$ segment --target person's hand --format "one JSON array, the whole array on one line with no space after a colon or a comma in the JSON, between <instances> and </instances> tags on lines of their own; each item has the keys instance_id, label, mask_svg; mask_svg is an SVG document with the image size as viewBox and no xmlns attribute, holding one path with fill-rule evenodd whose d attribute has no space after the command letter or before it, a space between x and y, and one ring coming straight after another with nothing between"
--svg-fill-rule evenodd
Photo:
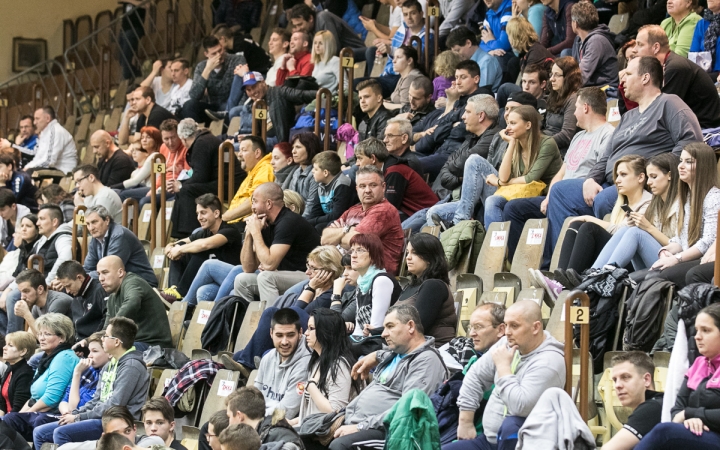
<instances>
[{"instance_id":1,"label":"person's hand","mask_svg":"<svg viewBox=\"0 0 720 450\"><path fill-rule=\"evenodd\" d=\"M286 66L287 70L291 72L296 70L296 59L293 57L291 57L286 60Z\"/></svg>"},{"instance_id":2,"label":"person's hand","mask_svg":"<svg viewBox=\"0 0 720 450\"><path fill-rule=\"evenodd\" d=\"M363 336L368 337L371 335L371 328L369 324L365 324L363 328Z\"/></svg>"},{"instance_id":3,"label":"person's hand","mask_svg":"<svg viewBox=\"0 0 720 450\"><path fill-rule=\"evenodd\" d=\"M481 38L482 42L486 43L490 41L494 41L495 40L495 36L494 35L490 29L484 27L481 31Z\"/></svg>"},{"instance_id":4,"label":"person's hand","mask_svg":"<svg viewBox=\"0 0 720 450\"><path fill-rule=\"evenodd\" d=\"M76 365L73 371L77 374L81 374L86 370L91 367L91 362L89 358L82 358Z\"/></svg>"},{"instance_id":5,"label":"person's hand","mask_svg":"<svg viewBox=\"0 0 720 450\"><path fill-rule=\"evenodd\" d=\"M683 423L685 420L685 411L683 410L674 416L672 422L677 423Z\"/></svg>"},{"instance_id":6,"label":"person's hand","mask_svg":"<svg viewBox=\"0 0 720 450\"><path fill-rule=\"evenodd\" d=\"M445 97L440 97L436 100L435 105L435 107L438 109L445 109L447 105L447 98Z\"/></svg>"},{"instance_id":7,"label":"person's hand","mask_svg":"<svg viewBox=\"0 0 720 450\"><path fill-rule=\"evenodd\" d=\"M173 183L172 190L173 193L176 193L180 191L182 187L182 185L180 181L175 180L175 181L171 182ZM170 190L167 191L170 192Z\"/></svg>"},{"instance_id":8,"label":"person's hand","mask_svg":"<svg viewBox=\"0 0 720 450\"><path fill-rule=\"evenodd\" d=\"M77 416L75 415L70 414L66 414L62 416L58 422L59 425L65 425L73 423L77 420Z\"/></svg>"},{"instance_id":9,"label":"person's hand","mask_svg":"<svg viewBox=\"0 0 720 450\"><path fill-rule=\"evenodd\" d=\"M87 341L84 339L78 342L74 345L72 347L73 350L79 350L79 349L87 347Z\"/></svg>"},{"instance_id":10,"label":"person's hand","mask_svg":"<svg viewBox=\"0 0 720 450\"><path fill-rule=\"evenodd\" d=\"M376 352L372 352L357 362L356 362L351 371L351 375L353 379L358 379L358 377L363 380L367 380L369 375L370 370L377 366L378 362Z\"/></svg>"},{"instance_id":11,"label":"person's hand","mask_svg":"<svg viewBox=\"0 0 720 450\"><path fill-rule=\"evenodd\" d=\"M8 181L12 175L8 176L6 173L2 172L0 172L0 182L4 183Z\"/></svg>"},{"instance_id":12,"label":"person's hand","mask_svg":"<svg viewBox=\"0 0 720 450\"><path fill-rule=\"evenodd\" d=\"M674 256L667 257L662 257L652 265L651 270L663 270L670 267L677 265L679 263L678 259Z\"/></svg>"},{"instance_id":13,"label":"person's hand","mask_svg":"<svg viewBox=\"0 0 720 450\"><path fill-rule=\"evenodd\" d=\"M6 149L11 147L11 142L4 138L0 138L0 149Z\"/></svg>"},{"instance_id":14,"label":"person's hand","mask_svg":"<svg viewBox=\"0 0 720 450\"><path fill-rule=\"evenodd\" d=\"M359 18L362 23L363 27L368 31L375 33L377 30L376 24L375 20L360 15Z\"/></svg>"},{"instance_id":15,"label":"person's hand","mask_svg":"<svg viewBox=\"0 0 720 450\"><path fill-rule=\"evenodd\" d=\"M234 74L238 76L243 77L250 71L249 66L246 64L240 64L236 66L234 70Z\"/></svg>"},{"instance_id":16,"label":"person's hand","mask_svg":"<svg viewBox=\"0 0 720 450\"><path fill-rule=\"evenodd\" d=\"M445 92L446 92L447 100L448 102L452 102L454 103L460 96L460 95L457 89L456 83L454 80L451 84L451 86L447 88Z\"/></svg>"},{"instance_id":17,"label":"person's hand","mask_svg":"<svg viewBox=\"0 0 720 450\"><path fill-rule=\"evenodd\" d=\"M424 135L427 136L432 135L436 129L437 129L438 125L434 125L434 126L426 130L425 129Z\"/></svg>"},{"instance_id":18,"label":"person's hand","mask_svg":"<svg viewBox=\"0 0 720 450\"><path fill-rule=\"evenodd\" d=\"M26 318L31 315L30 310L28 304L23 300L21 300L15 303L14 311L15 315L24 318Z\"/></svg>"},{"instance_id":19,"label":"person's hand","mask_svg":"<svg viewBox=\"0 0 720 450\"><path fill-rule=\"evenodd\" d=\"M697 418L693 418L689 419L685 419L684 424L685 428L692 432L694 434L698 436L702 435L703 431L710 431L708 427L704 425L701 419Z\"/></svg>"},{"instance_id":20,"label":"person's hand","mask_svg":"<svg viewBox=\"0 0 720 450\"><path fill-rule=\"evenodd\" d=\"M473 424L467 424L460 422L457 429L457 436L458 440L474 440L477 436L477 430Z\"/></svg>"},{"instance_id":21,"label":"person's hand","mask_svg":"<svg viewBox=\"0 0 720 450\"><path fill-rule=\"evenodd\" d=\"M206 65L205 72L208 72L208 74L215 69L221 65L221 55L219 54L208 59Z\"/></svg>"},{"instance_id":22,"label":"person's hand","mask_svg":"<svg viewBox=\"0 0 720 450\"><path fill-rule=\"evenodd\" d=\"M497 368L503 366L509 369L516 351L518 348L516 345L511 347L501 345L497 347L491 351L491 355L494 363Z\"/></svg>"},{"instance_id":23,"label":"person's hand","mask_svg":"<svg viewBox=\"0 0 720 450\"><path fill-rule=\"evenodd\" d=\"M182 256L181 247L179 246L174 246L169 250L167 257L172 260L177 260Z\"/></svg>"},{"instance_id":24,"label":"person's hand","mask_svg":"<svg viewBox=\"0 0 720 450\"><path fill-rule=\"evenodd\" d=\"M388 47L384 42L380 42L376 47L376 54L385 55L389 53L388 48Z\"/></svg>"},{"instance_id":25,"label":"person's hand","mask_svg":"<svg viewBox=\"0 0 720 450\"><path fill-rule=\"evenodd\" d=\"M501 138L506 142L511 143L515 138L512 136L508 135L505 129L501 129L499 133Z\"/></svg>"},{"instance_id":26,"label":"person's hand","mask_svg":"<svg viewBox=\"0 0 720 450\"><path fill-rule=\"evenodd\" d=\"M545 215L547 215L547 208L549 201L549 195L545 197L545 198L541 203L540 208L541 212Z\"/></svg>"},{"instance_id":27,"label":"person's hand","mask_svg":"<svg viewBox=\"0 0 720 450\"><path fill-rule=\"evenodd\" d=\"M331 281L334 274L328 270L320 270L316 271L310 279L308 284L311 288L316 289L320 288L327 285Z\"/></svg>"},{"instance_id":28,"label":"person's hand","mask_svg":"<svg viewBox=\"0 0 720 450\"><path fill-rule=\"evenodd\" d=\"M84 200L80 193L79 189L75 194L73 199L75 206L83 206L84 204Z\"/></svg>"},{"instance_id":29,"label":"person's hand","mask_svg":"<svg viewBox=\"0 0 720 450\"><path fill-rule=\"evenodd\" d=\"M63 291L64 289L63 285L62 284L58 278L54 278L56 279L53 279L48 287L50 290L57 291Z\"/></svg>"},{"instance_id":30,"label":"person's hand","mask_svg":"<svg viewBox=\"0 0 720 450\"><path fill-rule=\"evenodd\" d=\"M251 233L259 233L265 228L267 219L266 216L260 217L259 218L256 214L252 214L252 215L245 219L246 225L246 230Z\"/></svg>"},{"instance_id":31,"label":"person's hand","mask_svg":"<svg viewBox=\"0 0 720 450\"><path fill-rule=\"evenodd\" d=\"M488 54L493 56L500 57L504 56L507 53L502 49L496 49L488 52Z\"/></svg>"},{"instance_id":32,"label":"person's hand","mask_svg":"<svg viewBox=\"0 0 720 450\"><path fill-rule=\"evenodd\" d=\"M594 198L601 192L603 188L592 178L587 178L583 184L583 196L587 205L592 208L594 202Z\"/></svg>"},{"instance_id":33,"label":"person's hand","mask_svg":"<svg viewBox=\"0 0 720 450\"><path fill-rule=\"evenodd\" d=\"M334 435L335 438L337 438L348 435L353 434L358 432L358 428L357 425L343 425L337 429Z\"/></svg>"},{"instance_id":34,"label":"person's hand","mask_svg":"<svg viewBox=\"0 0 720 450\"><path fill-rule=\"evenodd\" d=\"M153 73L160 73L163 67L163 65L162 61L158 60L157 60L153 63L152 68Z\"/></svg>"},{"instance_id":35,"label":"person's hand","mask_svg":"<svg viewBox=\"0 0 720 450\"><path fill-rule=\"evenodd\" d=\"M341 276L334 280L333 285L333 293L339 295L341 295L347 283L347 280L342 276Z\"/></svg>"},{"instance_id":36,"label":"person's hand","mask_svg":"<svg viewBox=\"0 0 720 450\"><path fill-rule=\"evenodd\" d=\"M588 218L592 216L582 215L584 216L579 216L572 218L571 222L588 222Z\"/></svg>"},{"instance_id":37,"label":"person's hand","mask_svg":"<svg viewBox=\"0 0 720 450\"><path fill-rule=\"evenodd\" d=\"M714 242L700 260L702 264L714 262L715 261L716 251L716 245Z\"/></svg>"},{"instance_id":38,"label":"person's hand","mask_svg":"<svg viewBox=\"0 0 720 450\"><path fill-rule=\"evenodd\" d=\"M340 218L328 225L328 228L341 228L345 227L345 221L341 218Z\"/></svg>"},{"instance_id":39,"label":"person's hand","mask_svg":"<svg viewBox=\"0 0 720 450\"><path fill-rule=\"evenodd\" d=\"M521 10L518 4L514 1L512 3L512 17L517 17L521 15Z\"/></svg>"},{"instance_id":40,"label":"person's hand","mask_svg":"<svg viewBox=\"0 0 720 450\"><path fill-rule=\"evenodd\" d=\"M353 333L355 327L355 323L351 322L345 322L347 333L348 335Z\"/></svg>"},{"instance_id":41,"label":"person's hand","mask_svg":"<svg viewBox=\"0 0 720 450\"><path fill-rule=\"evenodd\" d=\"M13 242L16 248L19 248L22 243L22 238L19 232L15 232L14 234L13 232Z\"/></svg>"},{"instance_id":42,"label":"person's hand","mask_svg":"<svg viewBox=\"0 0 720 450\"><path fill-rule=\"evenodd\" d=\"M635 226L644 231L648 231L652 226L645 216L646 215L636 212L631 212L629 215L629 221L631 225Z\"/></svg>"},{"instance_id":43,"label":"person's hand","mask_svg":"<svg viewBox=\"0 0 720 450\"><path fill-rule=\"evenodd\" d=\"M499 178L495 175L493 174L489 174L486 178L486 184L492 186L498 186L499 188Z\"/></svg>"}]
</instances>

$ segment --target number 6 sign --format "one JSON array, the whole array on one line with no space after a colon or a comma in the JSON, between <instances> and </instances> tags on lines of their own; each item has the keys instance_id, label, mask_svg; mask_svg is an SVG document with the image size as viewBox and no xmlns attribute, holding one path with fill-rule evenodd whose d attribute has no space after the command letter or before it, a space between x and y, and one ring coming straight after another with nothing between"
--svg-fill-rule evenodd
<instances>
[{"instance_id":1,"label":"number 6 sign","mask_svg":"<svg viewBox=\"0 0 720 450\"><path fill-rule=\"evenodd\" d=\"M256 109L255 112L255 119L259 119L263 120L267 118L267 110L263 109Z\"/></svg>"}]
</instances>

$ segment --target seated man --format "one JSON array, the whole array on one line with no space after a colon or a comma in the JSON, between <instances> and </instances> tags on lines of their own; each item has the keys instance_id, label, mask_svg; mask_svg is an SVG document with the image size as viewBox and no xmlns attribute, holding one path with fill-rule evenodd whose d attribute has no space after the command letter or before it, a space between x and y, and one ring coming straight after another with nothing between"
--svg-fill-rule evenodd
<instances>
[{"instance_id":1,"label":"seated man","mask_svg":"<svg viewBox=\"0 0 720 450\"><path fill-rule=\"evenodd\" d=\"M489 87L492 92L497 92L502 82L503 73L500 65L498 59L488 54L487 51L480 47L476 35L468 28L463 26L452 30L449 34L446 42L447 48L460 56L464 60L471 60L476 62L479 68L480 78L476 84L480 87Z\"/></svg>"},{"instance_id":2,"label":"seated man","mask_svg":"<svg viewBox=\"0 0 720 450\"><path fill-rule=\"evenodd\" d=\"M228 54L240 54L244 56L250 70L259 72L265 76L268 70L272 65L271 56L261 46L254 42L249 34L245 34L242 30L233 31L228 25L222 24L218 24L210 33L217 38Z\"/></svg>"},{"instance_id":3,"label":"seated man","mask_svg":"<svg viewBox=\"0 0 720 450\"><path fill-rule=\"evenodd\" d=\"M383 104L383 97L381 85L376 79L369 79L359 83L356 89L358 93L359 105L362 115L358 118L357 127L360 142L370 137L383 138L387 121L391 117L391 113Z\"/></svg>"},{"instance_id":4,"label":"seated man","mask_svg":"<svg viewBox=\"0 0 720 450\"><path fill-rule=\"evenodd\" d=\"M15 196L11 190L0 186L0 245L7 250L13 250L16 248L13 239L16 229L22 218L31 213L30 208L18 203ZM0 157L0 168L4 158L11 158L4 155Z\"/></svg>"},{"instance_id":5,"label":"seated man","mask_svg":"<svg viewBox=\"0 0 720 450\"><path fill-rule=\"evenodd\" d=\"M401 221L411 216L419 210L429 208L437 203L438 198L427 183L421 178L419 174L407 165L404 160L400 160L390 155L384 145L379 139L370 137L355 146L355 155L358 167L372 165L383 171L385 179L385 199L399 211Z\"/></svg>"},{"instance_id":6,"label":"seated man","mask_svg":"<svg viewBox=\"0 0 720 450\"><path fill-rule=\"evenodd\" d=\"M601 448L609 450L632 450L653 427L661 422L663 394L654 391L654 379L655 367L653 361L646 353L639 351L631 351L618 354L611 359L612 370L611 375L621 406L634 410L623 427Z\"/></svg>"},{"instance_id":7,"label":"seated man","mask_svg":"<svg viewBox=\"0 0 720 450\"><path fill-rule=\"evenodd\" d=\"M582 77L582 86L587 87L595 86L600 87L609 86L616 89L618 85L617 53L614 43L614 35L606 24L599 24L598 10L593 4L580 2L572 7L572 25L581 41L578 50L579 67Z\"/></svg>"},{"instance_id":8,"label":"seated man","mask_svg":"<svg viewBox=\"0 0 720 450\"><path fill-rule=\"evenodd\" d=\"M447 445L443 449L514 449L517 442L517 432L542 393L550 387L564 388L566 372L562 345L547 332L543 331L541 307L532 300L520 300L507 309L504 319L506 325L505 336L499 341L472 366L465 376L457 402L460 412L457 442ZM495 387L485 408L482 419L483 434L477 435L474 419L476 409L480 406L484 394L494 383Z\"/></svg>"},{"instance_id":9,"label":"seated man","mask_svg":"<svg viewBox=\"0 0 720 450\"><path fill-rule=\"evenodd\" d=\"M34 322L41 316L48 313L60 313L72 319L72 314L71 310L72 298L65 294L55 291L49 290L44 277L42 273L34 269L25 269L16 277L17 289L20 294L20 300L14 303L14 313L20 326L26 322L30 331L37 336L38 332Z\"/></svg>"},{"instance_id":10,"label":"seated man","mask_svg":"<svg viewBox=\"0 0 720 450\"><path fill-rule=\"evenodd\" d=\"M104 327L107 329L114 317L125 317L132 320L138 326L138 331L134 339L134 346L142 352L152 345L158 345L162 348L172 348L172 342L170 330L164 305L162 301L149 284L138 275L126 271L122 260L117 256L105 256L98 262L97 267L100 282L104 289L109 295L107 302L107 310ZM131 346L132 340L123 344L127 346Z\"/></svg>"},{"instance_id":11,"label":"seated man","mask_svg":"<svg viewBox=\"0 0 720 450\"><path fill-rule=\"evenodd\" d=\"M166 109L155 103L155 94L152 88L147 86L141 86L136 89L133 94L135 100L131 110L126 115L121 123L118 135L118 142L122 145L139 141L140 137L139 130L146 126L158 128L165 120L173 118L175 116ZM136 127L137 132L131 136L129 132L129 120L134 115L138 115Z\"/></svg>"},{"instance_id":12,"label":"seated man","mask_svg":"<svg viewBox=\"0 0 720 450\"><path fill-rule=\"evenodd\" d=\"M288 422L286 418L277 421L272 414L266 415L265 399L262 392L258 388L248 386L239 389L230 394L226 400L227 415L230 425L246 424L252 427L261 437L261 443L266 444L276 442L292 443L301 448L303 447L302 441L296 432ZM284 325L277 324L278 330Z\"/></svg>"},{"instance_id":13,"label":"seated man","mask_svg":"<svg viewBox=\"0 0 720 450\"><path fill-rule=\"evenodd\" d=\"M92 278L98 277L98 261L107 256L114 255L119 257L127 270L141 277L153 287L158 287L157 278L149 262L142 243L132 231L115 222L106 209L99 205L88 208L85 215L88 231L92 238L88 247L88 251L84 264L84 268Z\"/></svg>"},{"instance_id":14,"label":"seated man","mask_svg":"<svg viewBox=\"0 0 720 450\"><path fill-rule=\"evenodd\" d=\"M244 424L230 425L222 432L218 438L218 442L221 450L259 450L261 447L261 441L255 430L248 425Z\"/></svg>"},{"instance_id":15,"label":"seated man","mask_svg":"<svg viewBox=\"0 0 720 450\"><path fill-rule=\"evenodd\" d=\"M507 124L505 120L505 108L507 101L510 97L515 97L515 93L524 92L531 94L536 100L536 108L544 121L547 110L546 93L546 88L549 79L547 70L538 64L528 64L522 73L521 78L521 86L509 83L504 84L497 96L498 103L500 107L499 124L502 128L506 128ZM501 92L503 97L501 100Z\"/></svg>"},{"instance_id":16,"label":"seated man","mask_svg":"<svg viewBox=\"0 0 720 450\"><path fill-rule=\"evenodd\" d=\"M339 155L335 152L321 152L314 156L312 173L315 180L318 184L317 194L317 200L314 204L314 209L310 213L309 223L314 226L319 234L330 223L338 218L353 204L358 200L353 188L351 179L341 171L342 163Z\"/></svg>"},{"instance_id":17,"label":"seated man","mask_svg":"<svg viewBox=\"0 0 720 450\"><path fill-rule=\"evenodd\" d=\"M178 123L176 119L168 119L161 124L160 129L163 142L159 151L166 159L166 200L170 200L174 199L176 194L175 183L184 171L191 170L186 158L187 154L187 150L177 133ZM156 183L157 188L156 197L156 204L159 209L160 206L161 174L157 174ZM144 198L140 200L139 205L140 211L145 204L151 203L150 192L150 188L148 188L148 192Z\"/></svg>"},{"instance_id":18,"label":"seated man","mask_svg":"<svg viewBox=\"0 0 720 450\"><path fill-rule=\"evenodd\" d=\"M306 33L302 31L296 31L291 35L290 48L290 53L284 56L284 60L277 72L276 86L282 86L286 78L294 76L312 76L314 65L311 58L312 44L313 39Z\"/></svg>"},{"instance_id":19,"label":"seated man","mask_svg":"<svg viewBox=\"0 0 720 450\"><path fill-rule=\"evenodd\" d=\"M475 362L483 355L489 351L499 340L505 336L505 325L504 321L505 309L504 305L493 303L482 303L476 307L470 317L469 326L467 330L467 337L471 339L473 343L473 347L478 357L471 361L464 367L464 372L467 372L471 366ZM444 352L445 345L440 350Z\"/></svg>"},{"instance_id":20,"label":"seated man","mask_svg":"<svg viewBox=\"0 0 720 450\"><path fill-rule=\"evenodd\" d=\"M35 111L34 116L34 125L39 136L34 152L34 159L23 166L23 170L30 173L34 170L47 169L57 169L67 174L71 172L77 161L77 151L73 137L56 119L55 110L50 106L46 106ZM3 138L0 142L0 149L9 148L12 144ZM25 148L17 149L24 153Z\"/></svg>"},{"instance_id":21,"label":"seated man","mask_svg":"<svg viewBox=\"0 0 720 450\"><path fill-rule=\"evenodd\" d=\"M143 436L137 435L137 429L134 416L126 406L121 406L115 405L106 409L101 418L102 434L100 441L90 440L74 443L67 443L59 447L58 450L94 450L97 448L106 449L110 449L111 447L104 445L108 437L115 437L124 439L132 445L133 443L141 448L159 447L162 450L167 450L161 438L157 436ZM112 448L118 450L123 450L123 447Z\"/></svg>"},{"instance_id":22,"label":"seated man","mask_svg":"<svg viewBox=\"0 0 720 450\"><path fill-rule=\"evenodd\" d=\"M617 199L617 190L612 184L612 175L615 162L625 155L633 154L648 158L655 155L671 151L679 156L683 147L692 142L702 142L703 138L699 121L690 108L676 95L662 93L663 67L657 58L644 56L632 59L624 73L625 96L641 106L624 114L603 154L588 174L586 179L562 180L554 185L547 209L551 249L555 247L565 219L570 216L591 215L601 218L610 212Z\"/></svg>"},{"instance_id":23,"label":"seated man","mask_svg":"<svg viewBox=\"0 0 720 450\"><path fill-rule=\"evenodd\" d=\"M169 112L176 116L181 112L184 105L190 98L190 92L192 88L193 80L189 78L190 62L184 58L179 58L171 62L170 68L173 85L169 94L169 105L167 108Z\"/></svg>"},{"instance_id":24,"label":"seated man","mask_svg":"<svg viewBox=\"0 0 720 450\"><path fill-rule=\"evenodd\" d=\"M229 425L229 419L226 411L222 410L214 413L206 424L201 427L199 441L199 448L205 450L221 450L218 438L221 434Z\"/></svg>"},{"instance_id":25,"label":"seated man","mask_svg":"<svg viewBox=\"0 0 720 450\"><path fill-rule=\"evenodd\" d=\"M310 7L304 3L299 3L294 5L287 14L287 18L291 23L291 27L293 31L304 31L313 37L317 31L324 30L328 30L333 34L338 50L342 49L346 47L353 49L355 54L355 60L359 62L364 60L365 46L363 41L353 29L340 17L326 10L317 12L314 7Z\"/></svg>"},{"instance_id":26,"label":"seated man","mask_svg":"<svg viewBox=\"0 0 720 450\"><path fill-rule=\"evenodd\" d=\"M282 308L273 315L271 326L271 334L275 348L266 353L262 358L254 385L262 394L265 400L265 412L262 416L272 416L276 409L281 409L285 411L285 419L294 419L298 414L302 397L297 394L297 384L307 380L308 363L310 359L310 352L306 345L298 313L290 308ZM232 421L233 416L228 415ZM229 405L227 410L231 412Z\"/></svg>"},{"instance_id":27,"label":"seated man","mask_svg":"<svg viewBox=\"0 0 720 450\"><path fill-rule=\"evenodd\" d=\"M272 154L267 151L266 143L258 136L249 135L242 138L239 143L239 156L242 168L247 174L230 203L228 209L221 217L224 221L235 226L239 231L243 231L245 227L244 219L252 214L251 197L256 188L265 182L275 182L275 175L271 164Z\"/></svg>"},{"instance_id":28,"label":"seated man","mask_svg":"<svg viewBox=\"0 0 720 450\"><path fill-rule=\"evenodd\" d=\"M169 279L170 289L165 291L166 295L176 289L179 296L173 296L173 301L185 296L194 278L204 261L214 259L234 265L241 263L239 257L242 245L242 234L234 227L224 222L221 217L222 207L217 196L213 194L204 194L196 199L198 220L201 225L201 230L195 232L189 237L167 245L164 251L165 255L170 259Z\"/></svg>"},{"instance_id":29,"label":"seated man","mask_svg":"<svg viewBox=\"0 0 720 450\"><path fill-rule=\"evenodd\" d=\"M139 85L143 87L147 86L153 89L155 96L156 104L166 109L169 108L170 93L173 83L171 75L171 65L172 61L169 59L159 59L153 62L151 71L148 75Z\"/></svg>"},{"instance_id":30,"label":"seated man","mask_svg":"<svg viewBox=\"0 0 720 450\"><path fill-rule=\"evenodd\" d=\"M399 114L394 118L409 120L413 127L421 121L425 117L436 109L434 104L431 100L433 95L433 86L432 81L425 76L414 79L410 86L408 95L409 103L404 105L400 110Z\"/></svg>"},{"instance_id":31,"label":"seated man","mask_svg":"<svg viewBox=\"0 0 720 450\"><path fill-rule=\"evenodd\" d=\"M305 273L307 256L319 243L319 235L313 226L301 216L284 206L282 188L274 182L268 182L259 186L252 195L252 215L246 219L245 237L240 256L242 273L231 272L229 276L235 273L235 294L249 301L259 297L260 301L274 302L278 296L297 283L308 279ZM260 273L254 273L260 268Z\"/></svg>"},{"instance_id":32,"label":"seated man","mask_svg":"<svg viewBox=\"0 0 720 450\"><path fill-rule=\"evenodd\" d=\"M148 399L141 408L145 430L148 436L155 436L160 437L168 448L176 450L188 450L175 437L175 414L174 409L166 398L159 396Z\"/></svg>"},{"instance_id":33,"label":"seated man","mask_svg":"<svg viewBox=\"0 0 720 450\"><path fill-rule=\"evenodd\" d=\"M374 439L384 439L383 420L386 414L400 398L404 394L413 389L419 389L429 395L446 379L448 375L441 356L434 347L434 338L424 336L419 313L412 305L395 305L389 308L384 319L384 330L382 334L388 344L388 349L369 354L354 366L353 373L367 380L370 369L376 366L372 382L356 397L347 406L343 424L335 433L335 438L329 446L330 450L350 450L356 442Z\"/></svg>"},{"instance_id":34,"label":"seated man","mask_svg":"<svg viewBox=\"0 0 720 450\"><path fill-rule=\"evenodd\" d=\"M486 2L487 10L481 33L481 42L480 46L483 50L505 62L507 66L507 60L503 57L511 57L512 50L506 30L506 23L513 17L512 6L512 2L507 0L491 0L490 3ZM517 76L517 73L511 74L510 78L513 79Z\"/></svg>"},{"instance_id":35,"label":"seated man","mask_svg":"<svg viewBox=\"0 0 720 450\"><path fill-rule=\"evenodd\" d=\"M422 177L423 174L422 169L419 159L415 153L410 149L412 136L412 125L410 120L396 116L396 117L388 120L382 140L389 154L397 159L401 160Z\"/></svg>"},{"instance_id":36,"label":"seated man","mask_svg":"<svg viewBox=\"0 0 720 450\"><path fill-rule=\"evenodd\" d=\"M122 202L118 194L110 188L106 186L100 181L98 169L94 166L89 164L79 166L73 169L73 176L77 190L74 199L75 206L86 206L88 209L94 206L102 206L111 216L115 222L122 223Z\"/></svg>"},{"instance_id":37,"label":"seated man","mask_svg":"<svg viewBox=\"0 0 720 450\"><path fill-rule=\"evenodd\" d=\"M68 294L73 297L71 308L76 337L78 341L86 338L103 328L105 315L105 299L107 295L97 279L90 277L79 262L71 260L62 263L59 267L57 273L56 284Z\"/></svg>"},{"instance_id":38,"label":"seated man","mask_svg":"<svg viewBox=\"0 0 720 450\"><path fill-rule=\"evenodd\" d=\"M33 183L31 178L26 172L19 169L16 162L15 158L10 155L0 155L0 186L4 186L14 194L16 203L25 207L29 210L36 211L37 207L36 195L37 189Z\"/></svg>"},{"instance_id":39,"label":"seated man","mask_svg":"<svg viewBox=\"0 0 720 450\"><path fill-rule=\"evenodd\" d=\"M14 144L0 139L0 150L10 149L14 150L14 156L17 157L18 170L22 170L33 158L39 137L35 131L34 120L33 116L29 115L23 115L18 122L18 134L16 135Z\"/></svg>"},{"instance_id":40,"label":"seated man","mask_svg":"<svg viewBox=\"0 0 720 450\"><path fill-rule=\"evenodd\" d=\"M125 187L121 184L126 180L128 180L135 169L135 162L127 153L116 146L112 137L107 131L101 130L97 130L90 138L90 145L94 154L97 158L97 165L99 173L99 179L102 184L111 188L122 189Z\"/></svg>"},{"instance_id":41,"label":"seated man","mask_svg":"<svg viewBox=\"0 0 720 450\"><path fill-rule=\"evenodd\" d=\"M360 203L351 207L337 220L324 229L321 238L321 245L338 245L349 251L351 238L360 232L366 234L373 233L379 236L383 244L383 255L385 270L391 274L397 274L404 238L398 211L385 197L385 180L381 170L374 166L366 166L358 169L356 176L356 188Z\"/></svg>"},{"instance_id":42,"label":"seated man","mask_svg":"<svg viewBox=\"0 0 720 450\"><path fill-rule=\"evenodd\" d=\"M512 225L508 233L508 255L511 260L521 236L523 226L528 219L544 219L550 192L554 184L562 180L583 179L599 160L605 148L612 138L614 127L606 121L607 103L605 94L600 88L594 87L580 89L577 94L576 106L574 114L577 119L577 125L581 130L573 137L565 157L563 165L550 183L547 196L510 200L503 210L503 218L510 221ZM548 239L546 243L547 257L551 248Z\"/></svg>"}]
</instances>

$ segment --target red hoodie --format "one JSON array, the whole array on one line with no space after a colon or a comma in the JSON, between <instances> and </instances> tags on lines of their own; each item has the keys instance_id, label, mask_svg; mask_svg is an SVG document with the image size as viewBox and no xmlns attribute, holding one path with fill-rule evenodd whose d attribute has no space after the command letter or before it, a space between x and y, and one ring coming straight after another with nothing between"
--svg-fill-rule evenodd
<instances>
[{"instance_id":1,"label":"red hoodie","mask_svg":"<svg viewBox=\"0 0 720 450\"><path fill-rule=\"evenodd\" d=\"M276 86L281 86L284 84L286 77L297 76L312 76L314 65L311 61L311 53L306 51L299 51L293 55L296 61L296 70L290 71L286 68L282 68L278 69L276 77Z\"/></svg>"}]
</instances>

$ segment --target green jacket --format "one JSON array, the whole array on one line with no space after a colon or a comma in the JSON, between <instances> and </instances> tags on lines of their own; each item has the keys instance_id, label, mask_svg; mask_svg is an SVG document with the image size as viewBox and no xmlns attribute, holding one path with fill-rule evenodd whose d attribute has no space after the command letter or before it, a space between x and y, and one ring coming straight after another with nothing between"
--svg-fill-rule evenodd
<instances>
[{"instance_id":1,"label":"green jacket","mask_svg":"<svg viewBox=\"0 0 720 450\"><path fill-rule=\"evenodd\" d=\"M160 298L143 278L133 273L127 272L118 291L110 295L107 302L107 311L104 328L108 326L111 318L118 316L126 317L134 321L138 327L138 331L135 340L152 346L158 345L162 348L173 348L170 329L166 311Z\"/></svg>"},{"instance_id":2,"label":"green jacket","mask_svg":"<svg viewBox=\"0 0 720 450\"><path fill-rule=\"evenodd\" d=\"M479 221L473 220L465 220L443 232L440 238L448 263L448 269L453 270L461 260L464 257L474 239L474 243L470 257L470 265L468 268L468 273L474 273L474 266L485 236L485 230L483 226Z\"/></svg>"},{"instance_id":3,"label":"green jacket","mask_svg":"<svg viewBox=\"0 0 720 450\"><path fill-rule=\"evenodd\" d=\"M386 438L385 449L400 450L441 450L439 428L433 405L428 396L422 390L414 389L403 395L400 399L386 415L384 421L384 427L386 431Z\"/></svg>"}]
</instances>

